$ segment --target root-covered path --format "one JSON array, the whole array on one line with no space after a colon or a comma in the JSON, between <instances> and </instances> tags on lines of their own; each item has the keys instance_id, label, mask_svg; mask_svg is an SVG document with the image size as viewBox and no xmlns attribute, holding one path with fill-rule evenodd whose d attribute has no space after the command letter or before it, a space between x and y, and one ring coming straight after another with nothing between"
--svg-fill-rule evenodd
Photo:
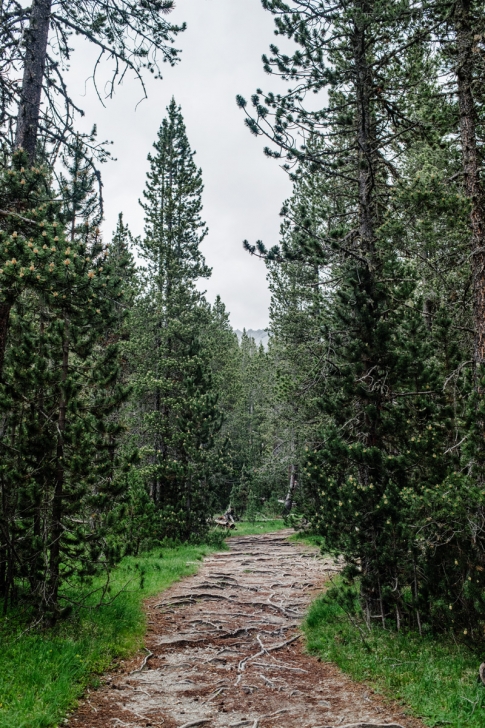
<instances>
[{"instance_id":1,"label":"root-covered path","mask_svg":"<svg viewBox=\"0 0 485 728\"><path fill-rule=\"evenodd\" d=\"M206 559L197 575L186 579L147 603L149 631L147 639L148 659L139 656L136 663L125 664L125 670L107 678L102 688L89 694L68 724L73 728L140 728L148 726L170 728L205 726L217 728L317 728L354 726L360 728L380 726L418 728L420 723L404 716L396 706L387 706L364 686L354 683L334 667L305 654L299 626L309 603L335 568L335 563L320 557L314 550L286 541L289 531L263 535L231 538L229 552L217 553Z\"/></svg>"}]
</instances>

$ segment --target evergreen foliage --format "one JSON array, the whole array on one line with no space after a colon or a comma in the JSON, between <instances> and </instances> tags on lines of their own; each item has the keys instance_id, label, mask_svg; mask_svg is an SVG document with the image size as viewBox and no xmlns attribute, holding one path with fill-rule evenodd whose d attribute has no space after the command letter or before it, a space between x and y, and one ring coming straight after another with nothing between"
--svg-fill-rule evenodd
<instances>
[{"instance_id":1,"label":"evergreen foliage","mask_svg":"<svg viewBox=\"0 0 485 728\"><path fill-rule=\"evenodd\" d=\"M214 323L212 310L196 287L197 279L211 275L199 247L208 232L201 219L203 182L201 170L196 167L180 109L172 99L154 145L155 153L149 156L150 167L142 206L145 212L145 235L140 244L140 251L146 263L143 280L143 291L132 312L131 359L136 400L139 405L134 413L135 439L141 455L140 471L157 510L158 521L154 528L156 537L184 538L199 537L206 531L214 495L211 482L223 466L222 448L215 439L223 421L215 386L209 332ZM221 328L227 326L222 314Z\"/></svg>"},{"instance_id":2,"label":"evergreen foliage","mask_svg":"<svg viewBox=\"0 0 485 728\"><path fill-rule=\"evenodd\" d=\"M56 29L61 60L69 57L69 33L81 33L116 60L115 75L131 70L141 80L144 69L158 73L157 54L172 65L178 57L170 43L183 27L172 26L162 17L174 3L107 2L69 3L35 0L28 9L7 1L0 11L0 37L5 38L4 68L23 68L23 84L11 85L8 72L0 76L0 120L4 141L0 182L0 592L6 608L23 599L54 621L71 603L74 586L110 569L121 553L135 554L167 540L200 540L206 535L215 512L228 508L253 520L260 513L304 516L331 552L345 555L343 600L358 597L367 624L452 631L477 639L485 626L485 373L485 209L483 189L483 7L475 0L381 3L364 0L261 0L276 22L276 34L297 45L293 55L272 45L263 67L292 85L285 94L257 91L250 101L236 97L250 132L267 140L266 155L281 161L294 184L292 197L283 206L280 244L268 250L262 241L244 247L266 262L271 298L268 348L259 346L244 332L239 343L221 299L210 305L200 287L211 274L201 250L208 233L202 217L203 174L196 165L181 110L173 98L157 134L141 203L145 217L144 236L134 240L121 214L110 244L103 244L99 229L103 216L100 179L92 158L107 158L95 135L77 135L72 124L74 109L48 52L50 28ZM59 99L67 104L60 129ZM40 108L42 87L49 103ZM25 46L19 38L26 22Z\"/></svg>"},{"instance_id":3,"label":"evergreen foliage","mask_svg":"<svg viewBox=\"0 0 485 728\"><path fill-rule=\"evenodd\" d=\"M276 33L294 41L299 48L291 56L272 46L264 68L294 83L288 94L255 93L250 112L244 98L237 97L251 131L270 140L267 155L284 159L295 186L294 198L283 207L282 246L267 250L262 242L244 247L267 261L272 289L272 349L280 354L272 362L280 380L272 395L281 400L281 412L290 412L299 445L296 450L302 508L329 548L345 555L347 580L358 580L365 619L426 629L451 627L477 638L485 618L483 590L483 523L481 373L469 365L480 360L480 265L468 257L470 209L476 247L480 198L469 178L475 171L467 131L472 118L480 129L480 102L477 94L464 119L464 98L481 69L479 55L471 57L471 16L479 22L476 6L459 5L451 22L444 5L337 3L264 0L263 5L276 16ZM428 26L432 21L439 30L442 47L431 44ZM451 84L444 90L438 78L446 66ZM313 91L321 103L306 102ZM279 418L279 432L285 432L284 418ZM305 391L303 404L294 395Z\"/></svg>"},{"instance_id":4,"label":"evergreen foliage","mask_svg":"<svg viewBox=\"0 0 485 728\"><path fill-rule=\"evenodd\" d=\"M99 237L97 205L93 204L93 180L80 160L81 151L65 160L64 203L54 203L48 176L40 170L33 170L29 200L48 200L29 210L32 220L21 224L31 227L32 237L11 230L19 218L9 215L2 237L4 253L4 300L13 308L1 392L2 425L1 452L2 521L0 583L5 604L24 594L45 612L55 617L67 604L60 602L59 586L65 579L90 577L115 562L117 550L111 536L114 527L110 517L121 489L116 447L121 425L112 416L128 393L119 381L119 358L117 344L107 340L107 331L115 319L115 306L124 296L120 277L114 271ZM23 153L17 153L7 179L27 174L21 166Z\"/></svg>"}]
</instances>

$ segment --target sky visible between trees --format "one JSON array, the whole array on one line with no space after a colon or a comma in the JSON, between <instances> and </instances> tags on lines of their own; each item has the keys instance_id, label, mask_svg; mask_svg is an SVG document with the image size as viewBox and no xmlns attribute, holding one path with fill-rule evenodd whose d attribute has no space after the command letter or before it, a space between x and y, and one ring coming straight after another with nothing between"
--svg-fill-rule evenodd
<instances>
[{"instance_id":1,"label":"sky visible between trees","mask_svg":"<svg viewBox=\"0 0 485 728\"><path fill-rule=\"evenodd\" d=\"M175 46L182 49L181 61L175 68L163 67L163 82L147 79L148 99L143 100L139 85L128 75L114 98L101 107L90 78L95 52L87 43L79 41L79 51L73 55L70 77L74 83L73 98L87 113L78 125L88 131L97 122L100 138L113 140L112 153L118 160L104 165L103 174L106 219L103 225L104 236L108 239L115 228L118 213L122 211L134 235L142 234L144 213L136 203L148 169L147 156L172 95L182 107L197 163L204 171L204 217L209 227L209 235L203 245L203 252L213 271L212 279L203 282L210 301L219 294L227 305L234 328L263 328L268 325L269 294L264 266L248 256L240 246L243 239L262 239L270 246L278 242L281 203L291 194L291 185L279 166L263 155L263 144L248 134L234 100L237 93L249 95L259 85L267 86L269 79L262 69L261 56L274 40L272 16L264 11L259 0L180 0L170 18L173 23L187 22L187 30L178 37Z\"/></svg>"}]
</instances>

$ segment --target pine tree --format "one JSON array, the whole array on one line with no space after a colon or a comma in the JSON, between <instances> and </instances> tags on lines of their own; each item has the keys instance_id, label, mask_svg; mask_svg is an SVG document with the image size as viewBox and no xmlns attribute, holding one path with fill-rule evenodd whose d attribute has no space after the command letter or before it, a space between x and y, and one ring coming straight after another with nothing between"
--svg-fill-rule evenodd
<instances>
[{"instance_id":1,"label":"pine tree","mask_svg":"<svg viewBox=\"0 0 485 728\"><path fill-rule=\"evenodd\" d=\"M188 538L205 532L212 504L211 475L220 466L215 437L221 426L222 418L213 381L211 352L204 341L204 332L211 324L210 308L195 287L197 279L211 275L199 247L208 232L201 218L202 173L195 165L180 108L172 100L159 131L154 154L149 156L150 167L142 205L145 212L145 235L139 247L146 264L143 294L134 309L131 347L136 397L141 405L137 419L138 442L142 452L142 472L160 515L159 536Z\"/></svg>"},{"instance_id":2,"label":"pine tree","mask_svg":"<svg viewBox=\"0 0 485 728\"><path fill-rule=\"evenodd\" d=\"M250 504L253 516L260 511L265 503L280 494L274 480L278 479L279 464L269 456L274 447L274 437L271 429L273 400L272 395L273 371L268 352L243 330L240 342L232 390L234 394L233 406L225 424L225 430L229 438L231 458L231 472L232 488L230 494L230 502L238 518L247 513Z\"/></svg>"},{"instance_id":3,"label":"pine tree","mask_svg":"<svg viewBox=\"0 0 485 728\"><path fill-rule=\"evenodd\" d=\"M9 335L1 400L5 425L2 435L2 527L0 585L5 604L23 596L54 620L70 599L62 587L65 579L84 579L110 567L118 555L115 540L110 539L110 518L124 485L119 476L116 449L121 427L113 416L128 392L119 383L119 359L116 343L106 343L106 330L115 320L115 303L123 297L122 282L110 265L96 225L98 218L97 205L93 205L93 180L77 154L64 160L67 166L63 189L65 203L50 207L49 217L39 223L41 243L14 238L15 246L24 245L23 255L32 255L32 274L39 276L36 288L21 288L12 305L12 326Z\"/></svg>"},{"instance_id":4,"label":"pine tree","mask_svg":"<svg viewBox=\"0 0 485 728\"><path fill-rule=\"evenodd\" d=\"M345 553L348 563L347 576L359 576L361 602L367 618L378 615L384 625L389 617L400 624L403 617L420 622L414 557L419 550L404 503L406 493L418 494L447 480L457 458L443 447L445 438L439 424L451 415L442 392L442 370L432 356L415 266L398 254L393 235L393 201L400 184L408 146L431 133L431 127L408 100L432 63L421 50L426 31L415 22L419 8L360 2L332 5L321 0L285 2L267 0L263 5L276 15L277 33L294 39L300 48L290 57L272 46L272 58L265 58L265 68L295 81L295 87L283 96L258 92L252 98L254 115L247 113L246 123L255 135L266 135L274 144L267 154L279 158L285 155L294 180L318 178L320 199L317 204L319 220L314 218L315 197L305 194L296 208L283 211L290 220L292 244L266 251L262 243L247 248L271 261L300 260L326 289L319 316L324 354L320 363L322 424L307 444L309 452L302 475L313 496L318 524L330 547ZM323 109L311 110L304 103L307 94L327 87L328 101ZM414 596L410 603L405 602L408 588ZM246 108L245 100L238 97L239 106Z\"/></svg>"},{"instance_id":5,"label":"pine tree","mask_svg":"<svg viewBox=\"0 0 485 728\"><path fill-rule=\"evenodd\" d=\"M173 9L173 0L146 3L112 0L106 3L98 0L59 2L53 10L53 0L33 0L29 7L21 6L14 0L5 0L0 10L0 31L3 71L0 75L0 123L4 151L21 153L22 161L18 168L33 170L43 161L55 166L60 151L79 148L79 135L74 128L74 116L82 112L72 101L64 76L65 65L73 54L68 40L72 33L82 36L101 51L95 66L93 78L96 86L96 75L101 57L106 53L115 63L108 96L113 96L116 81L120 73L133 72L145 91L143 76L146 69L160 78L160 58L174 66L178 58L178 52L172 45L174 39L186 26L174 26L161 17ZM105 161L109 155L106 145L98 142L94 131L82 136L84 146L83 153L92 160ZM22 170L23 187L7 186L13 194L1 208L12 215L18 214L26 198L25 194L29 181ZM11 306L8 300L0 304L0 373L3 366ZM16 232L31 237L31 221L25 215L16 219ZM12 68L22 71L22 83L12 83Z\"/></svg>"},{"instance_id":6,"label":"pine tree","mask_svg":"<svg viewBox=\"0 0 485 728\"><path fill-rule=\"evenodd\" d=\"M115 303L116 313L116 324L108 333L109 342L115 341L124 342L129 338L130 328L128 318L139 289L136 264L133 253L135 242L128 226L124 221L122 212L117 219L117 225L107 250L107 262L111 269L114 276L122 281L123 290L122 295Z\"/></svg>"}]
</instances>

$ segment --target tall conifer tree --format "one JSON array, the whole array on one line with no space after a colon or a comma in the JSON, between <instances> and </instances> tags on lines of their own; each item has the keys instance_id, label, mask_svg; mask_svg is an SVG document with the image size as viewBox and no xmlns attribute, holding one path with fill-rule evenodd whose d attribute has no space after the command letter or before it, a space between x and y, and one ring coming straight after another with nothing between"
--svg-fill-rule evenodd
<instances>
[{"instance_id":1,"label":"tall conifer tree","mask_svg":"<svg viewBox=\"0 0 485 728\"><path fill-rule=\"evenodd\" d=\"M440 382L426 340L415 272L396 252L389 221L407 145L416 140L417 131L425 137L428 128L412 106L407 106L402 91L419 81L425 67L414 50L425 38L425 30L414 20L420 15L413 4L329 3L324 0L263 0L263 5L276 16L277 34L294 39L300 48L290 57L272 45L272 56L265 59L265 69L296 82L285 95L258 92L252 98L254 113L246 116L251 132L268 137L272 143L267 155L288 158L287 170L306 179L319 175L319 220L316 225L313 214L314 198L305 195L296 206L283 212L292 222L292 248L266 251L262 243L248 249L269 259L295 258L316 271L316 283L326 284L326 300L321 319L321 334L327 351L322 360L322 427L310 445L304 477L313 484L320 526L330 545L346 554L349 575L359 573L362 604L367 617L378 615L384 624L390 613L399 624L403 611L419 622L418 609L406 604L405 591L413 579L413 563L402 557L409 551L408 534L402 523L402 499L407 487L419 491L431 481L435 484L443 480L453 466L450 458L437 459L440 430L435 428L439 407ZM328 95L319 110L304 103L309 92L320 93L326 87ZM417 430L419 447L414 445L409 433L410 424ZM238 98L239 106L246 108L245 99ZM295 160L301 167L292 170Z\"/></svg>"},{"instance_id":2,"label":"tall conifer tree","mask_svg":"<svg viewBox=\"0 0 485 728\"><path fill-rule=\"evenodd\" d=\"M196 167L180 109L172 99L154 145L155 152L149 156L150 167L142 206L145 212L145 235L140 245L141 253L146 263L144 294L134 310L132 347L135 387L142 406L138 428L143 457L142 470L150 489L150 494L160 513L160 534L186 538L204 532L211 505L210 472L217 467L214 438L221 425L221 416L212 379L211 353L204 344L202 332L210 323L210 309L195 285L198 279L211 275L199 248L208 231L201 218L203 185L201 170Z\"/></svg>"}]
</instances>

